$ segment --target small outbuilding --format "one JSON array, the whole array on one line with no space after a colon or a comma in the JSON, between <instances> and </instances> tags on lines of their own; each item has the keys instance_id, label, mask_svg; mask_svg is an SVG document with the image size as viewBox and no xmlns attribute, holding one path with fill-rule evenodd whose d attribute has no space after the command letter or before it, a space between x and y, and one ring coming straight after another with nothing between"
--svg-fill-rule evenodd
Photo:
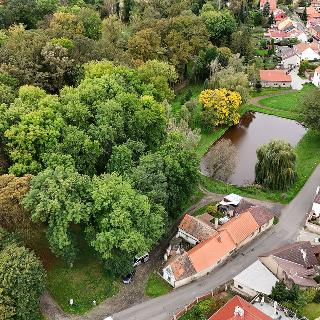
<instances>
[{"instance_id":1,"label":"small outbuilding","mask_svg":"<svg viewBox=\"0 0 320 320\"><path fill-rule=\"evenodd\" d=\"M286 71L282 70L260 70L260 79L262 87L285 87L289 88L291 87L292 79L291 75L289 75Z\"/></svg>"},{"instance_id":2,"label":"small outbuilding","mask_svg":"<svg viewBox=\"0 0 320 320\"><path fill-rule=\"evenodd\" d=\"M257 260L247 268L233 278L233 285L234 289L245 296L254 297L260 293L266 295L270 295L272 290L278 280L259 260Z\"/></svg>"}]
</instances>

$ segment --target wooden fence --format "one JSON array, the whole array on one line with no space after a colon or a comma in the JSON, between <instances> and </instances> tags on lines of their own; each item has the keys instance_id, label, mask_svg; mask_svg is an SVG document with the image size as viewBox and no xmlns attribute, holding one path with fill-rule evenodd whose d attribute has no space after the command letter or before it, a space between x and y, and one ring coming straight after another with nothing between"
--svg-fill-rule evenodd
<instances>
[{"instance_id":1,"label":"wooden fence","mask_svg":"<svg viewBox=\"0 0 320 320\"><path fill-rule=\"evenodd\" d=\"M203 295L198 297L189 304L182 309L180 310L171 317L170 320L176 320L183 316L185 314L192 309L193 306L201 301L202 301L210 297L214 297L216 295L226 291L230 282L227 283L218 287Z\"/></svg>"}]
</instances>

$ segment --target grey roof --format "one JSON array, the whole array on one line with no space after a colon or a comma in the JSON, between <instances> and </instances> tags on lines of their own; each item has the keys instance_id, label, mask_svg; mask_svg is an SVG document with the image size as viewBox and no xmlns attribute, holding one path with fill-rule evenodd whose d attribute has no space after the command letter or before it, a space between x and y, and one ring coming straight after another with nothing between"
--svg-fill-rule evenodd
<instances>
[{"instance_id":1,"label":"grey roof","mask_svg":"<svg viewBox=\"0 0 320 320\"><path fill-rule=\"evenodd\" d=\"M284 271L289 279L290 279L296 284L305 287L312 287L317 286L317 282L312 278L316 275L315 269L314 268L310 269L308 269L303 266L290 261L286 260L276 257L274 257L274 258L277 263Z\"/></svg>"},{"instance_id":2,"label":"grey roof","mask_svg":"<svg viewBox=\"0 0 320 320\"><path fill-rule=\"evenodd\" d=\"M242 199L239 204L235 207L234 212L235 215L241 214L242 212L246 211L250 208L254 206L254 204L243 199Z\"/></svg>"},{"instance_id":3,"label":"grey roof","mask_svg":"<svg viewBox=\"0 0 320 320\"><path fill-rule=\"evenodd\" d=\"M291 48L287 50L282 52L281 56L283 61L284 60L285 60L292 57L296 55L296 51L295 53L294 49Z\"/></svg>"},{"instance_id":4,"label":"grey roof","mask_svg":"<svg viewBox=\"0 0 320 320\"><path fill-rule=\"evenodd\" d=\"M319 264L314 253L313 247L309 241L302 241L300 242L296 242L279 248L266 253L262 255L262 257L273 256L299 264L306 268L311 268Z\"/></svg>"},{"instance_id":5,"label":"grey roof","mask_svg":"<svg viewBox=\"0 0 320 320\"><path fill-rule=\"evenodd\" d=\"M261 206L253 206L255 207L251 207L249 210L255 220L260 227L264 225L269 222L273 217L274 219L274 214L265 208Z\"/></svg>"},{"instance_id":6,"label":"grey roof","mask_svg":"<svg viewBox=\"0 0 320 320\"><path fill-rule=\"evenodd\" d=\"M235 282L236 281L240 283L244 286L248 287L258 292L263 294L270 295L273 287L278 280L259 260L257 260L247 268L233 278Z\"/></svg>"}]
</instances>

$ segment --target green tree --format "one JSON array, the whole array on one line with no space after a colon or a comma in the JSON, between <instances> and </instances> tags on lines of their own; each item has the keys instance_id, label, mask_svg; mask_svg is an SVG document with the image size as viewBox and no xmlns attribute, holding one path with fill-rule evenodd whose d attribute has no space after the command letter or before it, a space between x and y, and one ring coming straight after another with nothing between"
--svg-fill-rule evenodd
<instances>
[{"instance_id":1,"label":"green tree","mask_svg":"<svg viewBox=\"0 0 320 320\"><path fill-rule=\"evenodd\" d=\"M270 13L270 3L267 1L264 6L262 11L263 15L263 16L268 17L269 17Z\"/></svg>"},{"instance_id":2,"label":"green tree","mask_svg":"<svg viewBox=\"0 0 320 320\"><path fill-rule=\"evenodd\" d=\"M318 116L320 111L320 94L319 89L315 89L310 92L311 91L309 91L303 95L302 99L303 111L302 110L303 119L304 123L309 127L320 132L320 120Z\"/></svg>"},{"instance_id":3,"label":"green tree","mask_svg":"<svg viewBox=\"0 0 320 320\"><path fill-rule=\"evenodd\" d=\"M272 289L272 291L270 297L274 300L279 302L288 300L288 290L283 280L279 280L281 281L277 281L275 285Z\"/></svg>"},{"instance_id":4,"label":"green tree","mask_svg":"<svg viewBox=\"0 0 320 320\"><path fill-rule=\"evenodd\" d=\"M278 140L274 140L266 144L261 146L257 151L258 162L257 162L255 170L256 174L256 182L268 188L276 190L286 190L290 187L295 183L297 177L296 170L296 156L293 147L288 143L284 141Z\"/></svg>"},{"instance_id":5,"label":"green tree","mask_svg":"<svg viewBox=\"0 0 320 320\"><path fill-rule=\"evenodd\" d=\"M52 13L56 9L58 4L58 0L11 0L6 0L2 5L2 9L0 12L0 20L3 27L8 27L11 25L20 23L25 24L29 28L35 28L38 21L47 14Z\"/></svg>"},{"instance_id":6,"label":"green tree","mask_svg":"<svg viewBox=\"0 0 320 320\"><path fill-rule=\"evenodd\" d=\"M145 147L144 143L137 141L128 140L128 141L120 145L115 145L112 149L112 153L107 165L107 172L116 172L123 176L125 175L129 175L134 167L135 167L141 155L144 153Z\"/></svg>"},{"instance_id":7,"label":"green tree","mask_svg":"<svg viewBox=\"0 0 320 320\"><path fill-rule=\"evenodd\" d=\"M165 174L164 158L158 153L151 153L140 157L139 161L139 165L134 168L130 177L134 188L140 192L148 197L154 203L163 205L166 208L168 208L168 187L167 178Z\"/></svg>"},{"instance_id":8,"label":"green tree","mask_svg":"<svg viewBox=\"0 0 320 320\"><path fill-rule=\"evenodd\" d=\"M302 21L307 22L307 14L306 7L305 7L303 12L301 16Z\"/></svg>"},{"instance_id":9,"label":"green tree","mask_svg":"<svg viewBox=\"0 0 320 320\"><path fill-rule=\"evenodd\" d=\"M17 177L13 175L0 175L0 226L1 226L9 230L17 230L25 232L29 232L31 227L30 223L30 219L29 215L20 204L21 201L28 191L31 175L29 175L22 177Z\"/></svg>"},{"instance_id":10,"label":"green tree","mask_svg":"<svg viewBox=\"0 0 320 320\"><path fill-rule=\"evenodd\" d=\"M12 312L14 308L14 319L28 320L32 319L38 308L39 299L44 290L45 272L41 263L35 256L34 254L24 247L20 247L16 244L12 244L5 247L0 253L0 287L2 290L2 295L8 298L11 305L7 311Z\"/></svg>"},{"instance_id":11,"label":"green tree","mask_svg":"<svg viewBox=\"0 0 320 320\"><path fill-rule=\"evenodd\" d=\"M72 167L65 167L60 165L53 168L48 168L41 172L31 180L31 185L30 190L24 199L23 204L26 209L30 210L33 220L42 222L47 224L47 237L52 251L55 255L61 256L69 262L72 262L75 258L75 247L69 232L71 224L88 221L91 213L90 196L90 180L87 176L81 175Z\"/></svg>"},{"instance_id":12,"label":"green tree","mask_svg":"<svg viewBox=\"0 0 320 320\"><path fill-rule=\"evenodd\" d=\"M144 62L148 60L157 59L161 57L165 52L164 48L162 48L161 43L161 39L160 35L158 35L156 31L151 28L140 30L131 36L128 40L128 45L129 51L131 55L137 62L142 61Z\"/></svg>"},{"instance_id":13,"label":"green tree","mask_svg":"<svg viewBox=\"0 0 320 320\"><path fill-rule=\"evenodd\" d=\"M197 185L199 176L198 173L199 162L193 148L194 147L182 132L176 130L168 133L165 143L160 147L159 152L163 158L164 164L164 173L166 177L168 186L167 191L168 202L167 207L168 212L174 217L176 217L186 200L190 197Z\"/></svg>"},{"instance_id":14,"label":"green tree","mask_svg":"<svg viewBox=\"0 0 320 320\"><path fill-rule=\"evenodd\" d=\"M96 172L96 167L99 156L102 154L102 149L98 141L93 139L84 131L74 126L70 126L70 125L63 128L62 141L59 147L60 151L65 154L71 155L74 160L77 171L81 173L92 175Z\"/></svg>"},{"instance_id":15,"label":"green tree","mask_svg":"<svg viewBox=\"0 0 320 320\"><path fill-rule=\"evenodd\" d=\"M210 35L210 38L213 44L219 46L223 44L228 44L230 40L231 34L236 31L237 24L231 12L227 10L221 11L206 11L201 13L201 17L205 24Z\"/></svg>"},{"instance_id":16,"label":"green tree","mask_svg":"<svg viewBox=\"0 0 320 320\"><path fill-rule=\"evenodd\" d=\"M5 296L4 291L1 287L0 289L0 319L3 320L8 320L12 319L15 314L15 308L13 307L13 303L11 299L6 295Z\"/></svg>"},{"instance_id":17,"label":"green tree","mask_svg":"<svg viewBox=\"0 0 320 320\"><path fill-rule=\"evenodd\" d=\"M21 116L21 121L13 125L5 132L5 136L9 150L9 155L14 164L10 168L10 172L18 175L22 175L26 173L36 173L42 169L42 163L41 158L42 154L55 150L57 148L61 134L61 130L64 124L62 117L54 108L57 104L57 99L53 96L51 96L41 102L45 105L40 105L38 109L30 112Z\"/></svg>"},{"instance_id":18,"label":"green tree","mask_svg":"<svg viewBox=\"0 0 320 320\"><path fill-rule=\"evenodd\" d=\"M99 252L106 263L106 268L111 272L117 274L125 274L132 269L132 263L133 259L136 254L142 254L149 251L152 247L160 238L164 231L164 211L163 207L156 205L151 206L147 197L134 190L130 184L120 176L114 173L94 177L92 183L93 215L94 223L87 230L88 236L91 240L91 245Z\"/></svg>"}]
</instances>

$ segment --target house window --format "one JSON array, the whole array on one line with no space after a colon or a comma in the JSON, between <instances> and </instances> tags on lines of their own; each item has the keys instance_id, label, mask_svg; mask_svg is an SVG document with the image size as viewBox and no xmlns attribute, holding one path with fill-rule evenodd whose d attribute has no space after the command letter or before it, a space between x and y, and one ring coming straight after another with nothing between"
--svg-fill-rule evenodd
<instances>
[{"instance_id":1,"label":"house window","mask_svg":"<svg viewBox=\"0 0 320 320\"><path fill-rule=\"evenodd\" d=\"M244 288L240 285L237 285L238 288L242 289Z\"/></svg>"}]
</instances>

